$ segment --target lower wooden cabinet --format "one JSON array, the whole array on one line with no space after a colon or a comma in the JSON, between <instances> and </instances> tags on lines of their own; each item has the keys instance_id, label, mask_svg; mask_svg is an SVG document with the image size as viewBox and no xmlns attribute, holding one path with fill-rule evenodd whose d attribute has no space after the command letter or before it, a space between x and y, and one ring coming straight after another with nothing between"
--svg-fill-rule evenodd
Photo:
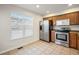
<instances>
[{"instance_id":1,"label":"lower wooden cabinet","mask_svg":"<svg viewBox=\"0 0 79 59\"><path fill-rule=\"evenodd\" d=\"M79 51L79 33L77 33L77 48Z\"/></svg>"},{"instance_id":2,"label":"lower wooden cabinet","mask_svg":"<svg viewBox=\"0 0 79 59\"><path fill-rule=\"evenodd\" d=\"M69 45L70 47L75 48L79 50L79 32L70 32L70 36Z\"/></svg>"},{"instance_id":3,"label":"lower wooden cabinet","mask_svg":"<svg viewBox=\"0 0 79 59\"><path fill-rule=\"evenodd\" d=\"M70 35L69 46L73 48L77 48L77 32L70 32Z\"/></svg>"},{"instance_id":4,"label":"lower wooden cabinet","mask_svg":"<svg viewBox=\"0 0 79 59\"><path fill-rule=\"evenodd\" d=\"M55 42L55 31L51 31L51 41L54 42Z\"/></svg>"}]
</instances>

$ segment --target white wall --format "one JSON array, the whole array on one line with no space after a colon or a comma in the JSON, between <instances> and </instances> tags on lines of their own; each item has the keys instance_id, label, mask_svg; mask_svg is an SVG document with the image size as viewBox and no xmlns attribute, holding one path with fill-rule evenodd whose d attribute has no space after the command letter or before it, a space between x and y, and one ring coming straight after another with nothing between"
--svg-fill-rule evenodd
<instances>
[{"instance_id":1,"label":"white wall","mask_svg":"<svg viewBox=\"0 0 79 59\"><path fill-rule=\"evenodd\" d=\"M39 40L39 21L43 19L42 18L41 16L28 11L19 7L12 5L0 5L0 53L2 53L6 51L9 51L10 50L21 46L35 41L38 40ZM10 39L10 18L9 17L11 12L19 12L23 14L24 15L28 16L32 16L33 18L33 29L34 27L33 32L33 36L31 37L21 39L13 40Z\"/></svg>"}]
</instances>

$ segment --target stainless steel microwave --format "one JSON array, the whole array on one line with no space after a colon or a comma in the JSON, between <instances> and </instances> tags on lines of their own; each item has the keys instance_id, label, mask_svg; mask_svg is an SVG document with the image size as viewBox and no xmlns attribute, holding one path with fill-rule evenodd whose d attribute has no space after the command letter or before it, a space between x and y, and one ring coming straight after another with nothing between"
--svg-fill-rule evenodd
<instances>
[{"instance_id":1,"label":"stainless steel microwave","mask_svg":"<svg viewBox=\"0 0 79 59\"><path fill-rule=\"evenodd\" d=\"M56 25L70 25L70 23L69 19L61 19L63 20L58 20L56 21Z\"/></svg>"}]
</instances>

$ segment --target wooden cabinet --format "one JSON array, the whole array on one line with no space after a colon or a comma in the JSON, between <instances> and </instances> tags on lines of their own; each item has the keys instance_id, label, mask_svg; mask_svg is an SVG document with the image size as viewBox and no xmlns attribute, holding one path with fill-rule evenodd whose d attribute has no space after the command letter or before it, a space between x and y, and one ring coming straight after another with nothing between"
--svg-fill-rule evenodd
<instances>
[{"instance_id":1,"label":"wooden cabinet","mask_svg":"<svg viewBox=\"0 0 79 59\"><path fill-rule=\"evenodd\" d=\"M79 33L77 33L77 48L79 51Z\"/></svg>"},{"instance_id":2,"label":"wooden cabinet","mask_svg":"<svg viewBox=\"0 0 79 59\"><path fill-rule=\"evenodd\" d=\"M72 13L68 13L67 16L68 17L70 21L70 25L75 25L79 24L79 12L74 12Z\"/></svg>"},{"instance_id":3,"label":"wooden cabinet","mask_svg":"<svg viewBox=\"0 0 79 59\"><path fill-rule=\"evenodd\" d=\"M55 42L55 31L51 31L51 41L54 42Z\"/></svg>"},{"instance_id":4,"label":"wooden cabinet","mask_svg":"<svg viewBox=\"0 0 79 59\"><path fill-rule=\"evenodd\" d=\"M58 20L62 20L67 19L67 15L65 14L61 15L60 14L57 18Z\"/></svg>"},{"instance_id":5,"label":"wooden cabinet","mask_svg":"<svg viewBox=\"0 0 79 59\"><path fill-rule=\"evenodd\" d=\"M57 16L53 16L52 19L53 17L53 25L56 25Z\"/></svg>"},{"instance_id":6,"label":"wooden cabinet","mask_svg":"<svg viewBox=\"0 0 79 59\"><path fill-rule=\"evenodd\" d=\"M79 33L77 32L70 32L70 39L69 43L70 47L75 48L79 50Z\"/></svg>"},{"instance_id":7,"label":"wooden cabinet","mask_svg":"<svg viewBox=\"0 0 79 59\"><path fill-rule=\"evenodd\" d=\"M61 15L53 16L53 25L56 25L56 21L59 20L69 19L70 23L70 25L78 25L79 23L79 12L71 12L73 13L69 13Z\"/></svg>"},{"instance_id":8,"label":"wooden cabinet","mask_svg":"<svg viewBox=\"0 0 79 59\"><path fill-rule=\"evenodd\" d=\"M59 15L54 16L45 18L43 19L53 20L53 25L56 25L56 21L59 20L69 19L70 25L79 25L79 11L75 12L73 12L65 14Z\"/></svg>"},{"instance_id":9,"label":"wooden cabinet","mask_svg":"<svg viewBox=\"0 0 79 59\"><path fill-rule=\"evenodd\" d=\"M43 18L43 20L53 20L53 18L51 17L47 17Z\"/></svg>"},{"instance_id":10,"label":"wooden cabinet","mask_svg":"<svg viewBox=\"0 0 79 59\"><path fill-rule=\"evenodd\" d=\"M77 48L77 32L70 32L70 35L69 46L73 48Z\"/></svg>"}]
</instances>

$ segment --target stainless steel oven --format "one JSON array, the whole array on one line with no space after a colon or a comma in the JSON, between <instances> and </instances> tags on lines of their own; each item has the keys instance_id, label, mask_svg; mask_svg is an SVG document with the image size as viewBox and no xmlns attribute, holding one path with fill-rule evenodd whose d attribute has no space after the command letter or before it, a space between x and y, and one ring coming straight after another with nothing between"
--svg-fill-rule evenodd
<instances>
[{"instance_id":1,"label":"stainless steel oven","mask_svg":"<svg viewBox=\"0 0 79 59\"><path fill-rule=\"evenodd\" d=\"M69 47L69 32L67 31L56 31L56 36L55 34L56 40L55 38L55 43L61 45L68 47Z\"/></svg>"}]
</instances>

